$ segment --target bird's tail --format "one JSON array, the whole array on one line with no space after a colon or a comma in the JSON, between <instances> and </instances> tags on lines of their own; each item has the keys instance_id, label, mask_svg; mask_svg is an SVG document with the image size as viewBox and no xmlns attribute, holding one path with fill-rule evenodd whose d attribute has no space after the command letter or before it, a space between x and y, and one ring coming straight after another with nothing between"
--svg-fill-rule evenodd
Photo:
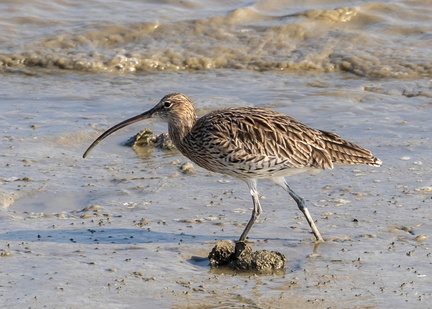
<instances>
[{"instance_id":1,"label":"bird's tail","mask_svg":"<svg viewBox=\"0 0 432 309\"><path fill-rule=\"evenodd\" d=\"M321 138L325 145L325 147L331 157L332 162L336 164L347 165L355 165L364 164L374 166L381 166L382 162L381 160L373 156L373 154L368 150L350 142L344 140L334 133L326 131L321 131L322 135Z\"/></svg>"}]
</instances>

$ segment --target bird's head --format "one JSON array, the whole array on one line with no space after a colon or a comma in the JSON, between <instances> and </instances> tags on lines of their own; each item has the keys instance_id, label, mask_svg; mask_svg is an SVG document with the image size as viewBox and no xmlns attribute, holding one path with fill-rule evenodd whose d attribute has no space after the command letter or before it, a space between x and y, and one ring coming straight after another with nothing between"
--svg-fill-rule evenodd
<instances>
[{"instance_id":1,"label":"bird's head","mask_svg":"<svg viewBox=\"0 0 432 309\"><path fill-rule=\"evenodd\" d=\"M143 113L123 121L115 125L106 131L93 142L86 151L83 156L85 158L92 149L105 138L118 130L133 123L153 117L159 117L167 121L171 126L182 126L186 125L190 126L195 121L196 117L194 107L192 101L186 95L179 93L173 93L165 96L151 109Z\"/></svg>"}]
</instances>

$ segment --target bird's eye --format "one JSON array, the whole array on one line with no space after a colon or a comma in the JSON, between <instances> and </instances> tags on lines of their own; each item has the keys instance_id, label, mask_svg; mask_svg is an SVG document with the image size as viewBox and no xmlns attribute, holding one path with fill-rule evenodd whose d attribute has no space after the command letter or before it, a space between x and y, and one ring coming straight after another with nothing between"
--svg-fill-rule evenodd
<instances>
[{"instance_id":1,"label":"bird's eye","mask_svg":"<svg viewBox=\"0 0 432 309\"><path fill-rule=\"evenodd\" d=\"M166 108L170 108L172 105L173 104L169 101L165 101L163 104L164 107Z\"/></svg>"}]
</instances>

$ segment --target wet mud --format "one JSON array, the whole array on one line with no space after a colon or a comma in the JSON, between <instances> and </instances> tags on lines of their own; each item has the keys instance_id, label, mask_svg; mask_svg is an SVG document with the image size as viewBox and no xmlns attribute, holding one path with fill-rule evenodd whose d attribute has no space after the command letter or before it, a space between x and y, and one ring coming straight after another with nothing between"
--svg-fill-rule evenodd
<instances>
[{"instance_id":1,"label":"wet mud","mask_svg":"<svg viewBox=\"0 0 432 309\"><path fill-rule=\"evenodd\" d=\"M381 80L361 79L339 74L292 75L270 72L229 71L181 72L174 74L101 75L43 74L39 69L34 77L8 73L2 81L3 99L0 118L4 125L2 140L2 174L0 179L0 259L3 267L0 271L0 297L3 308L101 308L136 307L167 308L427 308L432 301L431 182L431 89L429 80ZM191 256L207 257L217 241L236 239L244 229L251 212L250 194L242 181L208 172L195 166L196 174L188 176L187 160L177 152L147 146L152 156L137 155L123 143L145 126L158 133L166 131L166 123L153 119L120 132L98 146L88 159L82 159L83 152L98 135L113 124L153 105L160 95L179 90L194 97L200 114L219 107L236 106L267 107L292 116L314 127L334 132L371 150L386 163L380 168L358 167L340 167L315 175L299 174L288 178L291 185L305 200L325 240L315 251L309 226L293 201L278 187L260 181L259 189L263 213L251 231L249 244L256 250L276 250L288 258L285 270L257 276L258 271L225 270L222 266L210 268L208 258L194 261Z\"/></svg>"}]
</instances>

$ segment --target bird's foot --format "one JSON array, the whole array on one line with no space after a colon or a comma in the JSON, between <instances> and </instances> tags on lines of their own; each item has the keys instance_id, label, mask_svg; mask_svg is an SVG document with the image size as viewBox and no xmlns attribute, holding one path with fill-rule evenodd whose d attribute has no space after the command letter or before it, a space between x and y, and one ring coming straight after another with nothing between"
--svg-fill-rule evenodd
<instances>
[{"instance_id":1,"label":"bird's foot","mask_svg":"<svg viewBox=\"0 0 432 309\"><path fill-rule=\"evenodd\" d=\"M247 244L243 241L237 241L235 245L234 256L235 259L238 259L243 252L247 247Z\"/></svg>"},{"instance_id":2,"label":"bird's foot","mask_svg":"<svg viewBox=\"0 0 432 309\"><path fill-rule=\"evenodd\" d=\"M316 244L325 242L325 241L320 234L315 234L315 242Z\"/></svg>"}]
</instances>

